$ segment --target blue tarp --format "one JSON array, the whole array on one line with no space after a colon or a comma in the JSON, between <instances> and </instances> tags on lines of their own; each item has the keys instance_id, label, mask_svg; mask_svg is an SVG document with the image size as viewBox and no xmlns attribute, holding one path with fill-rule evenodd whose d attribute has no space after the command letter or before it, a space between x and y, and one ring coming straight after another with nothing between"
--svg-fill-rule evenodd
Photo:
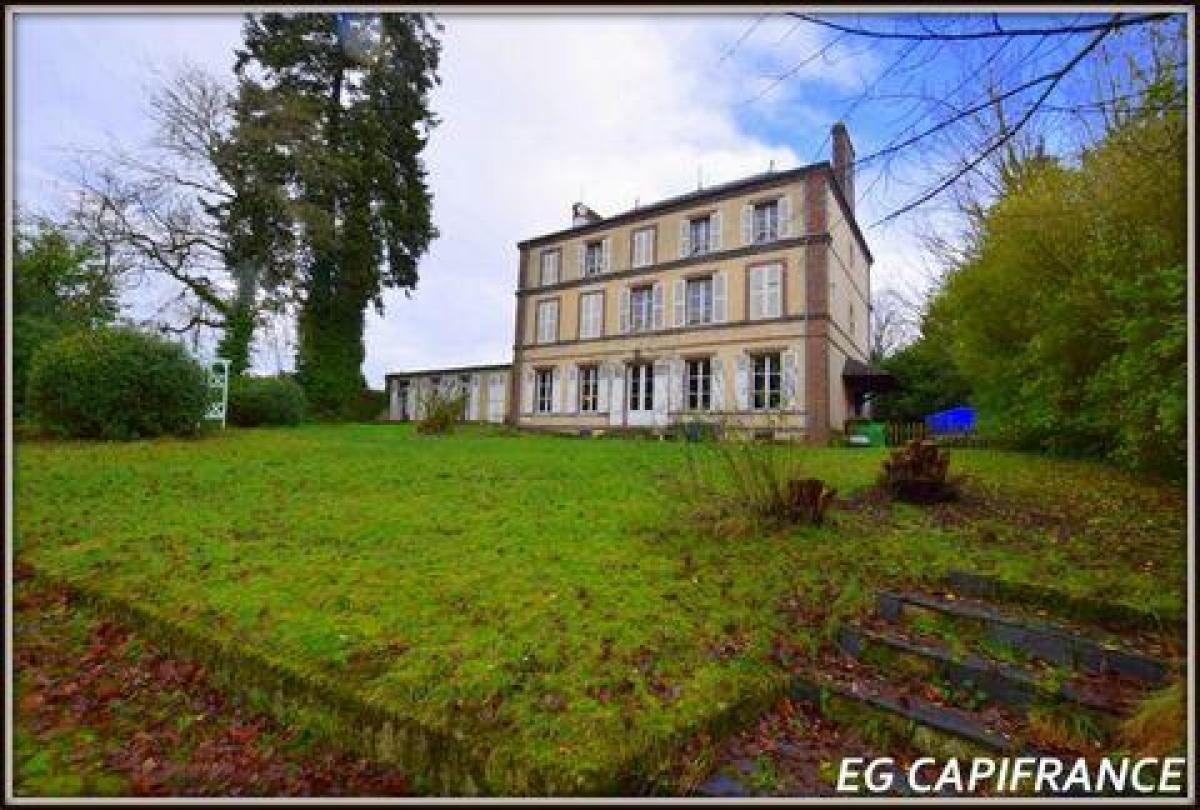
<instances>
[{"instance_id":1,"label":"blue tarp","mask_svg":"<svg viewBox=\"0 0 1200 810\"><path fill-rule=\"evenodd\" d=\"M970 433L975 430L976 420L975 408L967 406L960 406L929 415L925 419L926 426L933 435L948 435Z\"/></svg>"}]
</instances>

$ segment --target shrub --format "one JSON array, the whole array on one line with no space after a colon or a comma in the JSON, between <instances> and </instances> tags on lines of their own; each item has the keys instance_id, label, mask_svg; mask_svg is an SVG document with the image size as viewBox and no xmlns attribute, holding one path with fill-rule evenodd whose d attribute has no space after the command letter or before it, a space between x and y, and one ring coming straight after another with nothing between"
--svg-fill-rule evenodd
<instances>
[{"instance_id":1,"label":"shrub","mask_svg":"<svg viewBox=\"0 0 1200 810\"><path fill-rule=\"evenodd\" d=\"M931 440L912 440L901 448L892 452L891 457L883 462L881 483L896 500L924 504L940 502L957 498L957 487L948 479L949 461Z\"/></svg>"},{"instance_id":2,"label":"shrub","mask_svg":"<svg viewBox=\"0 0 1200 810\"><path fill-rule=\"evenodd\" d=\"M352 402L348 412L348 417L351 421L362 422L377 421L386 418L389 405L389 397L385 390L362 389L359 394Z\"/></svg>"},{"instance_id":3,"label":"shrub","mask_svg":"<svg viewBox=\"0 0 1200 810\"><path fill-rule=\"evenodd\" d=\"M190 435L196 433L211 401L206 370L177 343L127 327L90 330L73 334L42 346L32 360L26 401L36 422L49 433L63 437L127 439L165 435Z\"/></svg>"},{"instance_id":4,"label":"shrub","mask_svg":"<svg viewBox=\"0 0 1200 810\"><path fill-rule=\"evenodd\" d=\"M684 504L695 522L719 535L739 535L777 529L796 524L820 525L836 492L820 480L806 476L796 457L795 447L790 444L739 438L697 444L689 457L688 472L681 482L679 503Z\"/></svg>"},{"instance_id":5,"label":"shrub","mask_svg":"<svg viewBox=\"0 0 1200 810\"><path fill-rule=\"evenodd\" d=\"M455 424L462 419L467 399L466 393L447 393L436 389L424 395L421 401L421 417L417 423L417 433L432 435L443 435L452 432Z\"/></svg>"},{"instance_id":6,"label":"shrub","mask_svg":"<svg viewBox=\"0 0 1200 810\"><path fill-rule=\"evenodd\" d=\"M281 375L269 377L242 376L232 379L229 386L228 419L230 424L245 427L280 425L295 425L303 421L307 408L307 401L302 387L291 377Z\"/></svg>"}]
</instances>

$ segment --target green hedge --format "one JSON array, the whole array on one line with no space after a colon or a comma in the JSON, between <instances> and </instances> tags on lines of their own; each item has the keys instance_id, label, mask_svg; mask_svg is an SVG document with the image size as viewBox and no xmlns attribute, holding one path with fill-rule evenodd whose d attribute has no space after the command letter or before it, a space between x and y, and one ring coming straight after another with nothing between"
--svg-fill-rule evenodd
<instances>
[{"instance_id":1,"label":"green hedge","mask_svg":"<svg viewBox=\"0 0 1200 810\"><path fill-rule=\"evenodd\" d=\"M228 407L228 423L244 427L279 425L296 425L304 419L307 411L307 399L301 386L291 377L281 375L272 377L244 376L230 380Z\"/></svg>"},{"instance_id":2,"label":"green hedge","mask_svg":"<svg viewBox=\"0 0 1200 810\"><path fill-rule=\"evenodd\" d=\"M127 327L87 330L43 345L33 356L26 400L32 416L41 428L56 436L123 440L164 435L190 436L198 431L210 400L206 370L179 345L168 340Z\"/></svg>"}]
</instances>

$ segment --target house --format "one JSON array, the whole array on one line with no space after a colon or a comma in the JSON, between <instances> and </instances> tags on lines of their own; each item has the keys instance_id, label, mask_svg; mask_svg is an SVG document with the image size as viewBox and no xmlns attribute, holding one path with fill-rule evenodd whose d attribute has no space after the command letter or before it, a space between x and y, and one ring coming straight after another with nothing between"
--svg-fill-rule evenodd
<instances>
[{"instance_id":1,"label":"house","mask_svg":"<svg viewBox=\"0 0 1200 810\"><path fill-rule=\"evenodd\" d=\"M871 254L854 214L854 150L845 127L838 123L831 130L832 160L783 171L772 171L603 217L582 203L574 204L572 227L519 242L513 363L507 379L506 421L523 428L569 432L635 429L665 430L685 420L705 420L822 443L850 417L858 415L870 386L868 347ZM467 368L388 377L394 404L403 385L411 392L427 378L477 373ZM413 411L393 405L393 418L411 418ZM495 411L475 408L473 418L490 418ZM501 366L477 372L497 376Z\"/></svg>"},{"instance_id":2,"label":"house","mask_svg":"<svg viewBox=\"0 0 1200 810\"><path fill-rule=\"evenodd\" d=\"M573 227L520 242L512 401L514 422L521 427L560 430L667 427L688 418L718 419L747 428L823 441L855 412L864 392L843 372L867 364L871 254L854 215L854 152L844 125L836 124L831 133L833 161L758 175L643 206L605 219L583 205L575 205Z\"/></svg>"},{"instance_id":3,"label":"house","mask_svg":"<svg viewBox=\"0 0 1200 810\"><path fill-rule=\"evenodd\" d=\"M387 374L385 378L385 389L389 395L389 419L397 421L419 420L423 415L425 406L434 390L444 396L465 395L463 418L468 421L504 423L508 416L508 396L511 365L485 365Z\"/></svg>"}]
</instances>

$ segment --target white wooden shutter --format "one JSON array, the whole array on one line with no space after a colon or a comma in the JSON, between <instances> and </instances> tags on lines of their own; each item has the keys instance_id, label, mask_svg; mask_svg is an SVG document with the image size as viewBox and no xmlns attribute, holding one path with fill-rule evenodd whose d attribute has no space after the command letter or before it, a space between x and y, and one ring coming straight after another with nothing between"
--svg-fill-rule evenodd
<instances>
[{"instance_id":1,"label":"white wooden shutter","mask_svg":"<svg viewBox=\"0 0 1200 810\"><path fill-rule=\"evenodd\" d=\"M480 374L472 374L469 386L470 390L467 417L469 421L478 421L480 418L481 391L480 386Z\"/></svg>"},{"instance_id":2,"label":"white wooden shutter","mask_svg":"<svg viewBox=\"0 0 1200 810\"><path fill-rule=\"evenodd\" d=\"M670 365L665 359L653 363L653 409L656 415L656 421L662 423L665 419L668 410Z\"/></svg>"},{"instance_id":3,"label":"white wooden shutter","mask_svg":"<svg viewBox=\"0 0 1200 810\"><path fill-rule=\"evenodd\" d=\"M713 281L713 299L714 321L718 323L726 322L728 317L727 273L722 271L714 274Z\"/></svg>"},{"instance_id":4,"label":"white wooden shutter","mask_svg":"<svg viewBox=\"0 0 1200 810\"><path fill-rule=\"evenodd\" d=\"M598 412L603 413L609 409L610 365L605 363L599 366L597 372L597 408Z\"/></svg>"},{"instance_id":5,"label":"white wooden shutter","mask_svg":"<svg viewBox=\"0 0 1200 810\"><path fill-rule=\"evenodd\" d=\"M578 379L579 371L577 365L573 364L569 367L565 404L564 411L569 414L573 414L577 412L578 398Z\"/></svg>"},{"instance_id":6,"label":"white wooden shutter","mask_svg":"<svg viewBox=\"0 0 1200 810\"><path fill-rule=\"evenodd\" d=\"M685 407L683 386L684 362L682 358L673 358L670 362L669 372L670 378L669 386L670 398L667 404L668 411L683 411Z\"/></svg>"},{"instance_id":7,"label":"white wooden shutter","mask_svg":"<svg viewBox=\"0 0 1200 810\"><path fill-rule=\"evenodd\" d=\"M686 318L686 280L682 279L677 279L673 286L674 326L679 327L684 326Z\"/></svg>"},{"instance_id":8,"label":"white wooden shutter","mask_svg":"<svg viewBox=\"0 0 1200 810\"><path fill-rule=\"evenodd\" d=\"M752 321L763 317L763 304L765 280L764 266L750 268L748 316Z\"/></svg>"},{"instance_id":9,"label":"white wooden shutter","mask_svg":"<svg viewBox=\"0 0 1200 810\"><path fill-rule=\"evenodd\" d=\"M577 278L581 278L585 276L586 248L586 244L581 241L577 247Z\"/></svg>"},{"instance_id":10,"label":"white wooden shutter","mask_svg":"<svg viewBox=\"0 0 1200 810\"><path fill-rule=\"evenodd\" d=\"M713 357L711 360L712 387L711 406L714 411L723 411L725 408L725 380L723 360L719 357Z\"/></svg>"},{"instance_id":11,"label":"white wooden shutter","mask_svg":"<svg viewBox=\"0 0 1200 810\"><path fill-rule=\"evenodd\" d=\"M719 209L711 215L710 222L710 240L709 249L716 252L722 248L722 234L723 224L722 213Z\"/></svg>"},{"instance_id":12,"label":"white wooden shutter","mask_svg":"<svg viewBox=\"0 0 1200 810\"><path fill-rule=\"evenodd\" d=\"M532 368L528 368L523 371L521 386L521 409L524 414L531 414L533 410L533 396L535 372Z\"/></svg>"},{"instance_id":13,"label":"white wooden shutter","mask_svg":"<svg viewBox=\"0 0 1200 810\"><path fill-rule=\"evenodd\" d=\"M653 328L657 330L664 328L665 312L665 301L664 303L665 290L664 283L660 281L653 284L652 292Z\"/></svg>"},{"instance_id":14,"label":"white wooden shutter","mask_svg":"<svg viewBox=\"0 0 1200 810\"><path fill-rule=\"evenodd\" d=\"M560 400L561 388L561 371L559 367L554 367L551 372L551 413L562 413L561 398Z\"/></svg>"},{"instance_id":15,"label":"white wooden shutter","mask_svg":"<svg viewBox=\"0 0 1200 810\"><path fill-rule=\"evenodd\" d=\"M685 218L680 221L679 240L679 258L688 257L691 253L690 236L690 224L689 219Z\"/></svg>"},{"instance_id":16,"label":"white wooden shutter","mask_svg":"<svg viewBox=\"0 0 1200 810\"><path fill-rule=\"evenodd\" d=\"M740 411L745 411L749 409L749 394L751 383L751 369L750 358L744 353L740 353L736 361L736 372L734 381L736 409Z\"/></svg>"},{"instance_id":17,"label":"white wooden shutter","mask_svg":"<svg viewBox=\"0 0 1200 810\"><path fill-rule=\"evenodd\" d=\"M610 367L608 396L609 406L609 421L610 425L618 426L622 423L625 404L623 367L615 363Z\"/></svg>"},{"instance_id":18,"label":"white wooden shutter","mask_svg":"<svg viewBox=\"0 0 1200 810\"><path fill-rule=\"evenodd\" d=\"M796 364L797 359L795 350L790 349L782 353L781 361L782 365L781 384L781 405L784 410L790 411L796 409Z\"/></svg>"},{"instance_id":19,"label":"white wooden shutter","mask_svg":"<svg viewBox=\"0 0 1200 810\"><path fill-rule=\"evenodd\" d=\"M607 273L611 271L611 238L607 237L602 240L602 249L601 264L603 272Z\"/></svg>"},{"instance_id":20,"label":"white wooden shutter","mask_svg":"<svg viewBox=\"0 0 1200 810\"><path fill-rule=\"evenodd\" d=\"M753 243L753 207L749 204L744 204L741 209L741 219L740 223L741 229L741 239L742 245L749 245Z\"/></svg>"},{"instance_id":21,"label":"white wooden shutter","mask_svg":"<svg viewBox=\"0 0 1200 810\"><path fill-rule=\"evenodd\" d=\"M775 264L765 267L763 316L768 318L782 316L782 264Z\"/></svg>"},{"instance_id":22,"label":"white wooden shutter","mask_svg":"<svg viewBox=\"0 0 1200 810\"><path fill-rule=\"evenodd\" d=\"M629 332L630 326L630 290L628 284L623 284L619 291L619 327L620 333L625 334Z\"/></svg>"},{"instance_id":23,"label":"white wooden shutter","mask_svg":"<svg viewBox=\"0 0 1200 810\"><path fill-rule=\"evenodd\" d=\"M778 201L779 229L779 234L780 238L787 238L792 236L796 232L793 228L792 215L792 207L790 195L785 195Z\"/></svg>"}]
</instances>

